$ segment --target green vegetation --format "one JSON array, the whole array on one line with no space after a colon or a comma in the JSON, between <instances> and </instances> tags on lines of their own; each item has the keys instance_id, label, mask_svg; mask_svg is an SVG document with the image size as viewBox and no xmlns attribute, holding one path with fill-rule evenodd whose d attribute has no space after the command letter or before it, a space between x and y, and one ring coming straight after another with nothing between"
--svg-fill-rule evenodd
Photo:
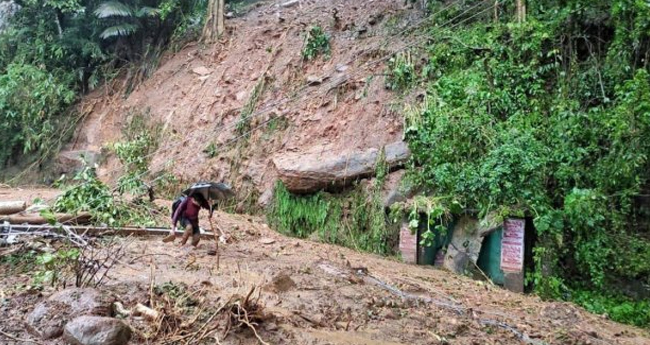
<instances>
[{"instance_id":1,"label":"green vegetation","mask_svg":"<svg viewBox=\"0 0 650 345\"><path fill-rule=\"evenodd\" d=\"M419 82L427 91L425 101L407 107L405 132L412 154L410 177L413 183L428 188L430 195L443 196L467 209L478 209L482 215L495 211L501 216L528 216L533 218L538 238L535 256L538 270L528 278L543 297L571 299L595 312L605 312L619 321L648 326L648 292L640 294L641 301L627 301L622 287L632 280L650 286L650 233L647 208L637 198L650 190L650 76L646 57L650 52L650 6L644 1L620 0L605 1L528 2L528 20L514 24L514 8L503 6L497 20L491 12L453 28L431 27L424 64L419 67ZM436 23L468 14L462 12L473 4L469 2L446 11Z\"/></svg>"},{"instance_id":2,"label":"green vegetation","mask_svg":"<svg viewBox=\"0 0 650 345\"><path fill-rule=\"evenodd\" d=\"M155 225L155 216L158 211L153 204L137 199L133 201L127 201L122 194L115 193L104 183L98 179L93 168L86 167L75 176L73 180L74 184L55 200L53 207L53 212L63 212L76 214L80 212L89 212L94 222L98 224L105 224L112 227L118 227L124 225L130 225L151 226ZM42 215L47 216L47 211Z\"/></svg>"},{"instance_id":3,"label":"green vegetation","mask_svg":"<svg viewBox=\"0 0 650 345\"><path fill-rule=\"evenodd\" d=\"M102 223L110 226L133 225L151 226L155 224L155 216L161 211L150 201L143 200L144 196L151 197L150 193L159 188L164 192L174 183L176 177L163 170L152 181L146 182L150 176L149 171L150 154L157 148L158 139L161 134L161 126L149 123L147 112L139 113L132 111L129 122L123 129L123 141L109 145L123 166L124 171L117 179L117 185L114 190L98 179L94 167L86 167L73 178L71 186L60 196L56 199L53 209L57 212L66 212L70 213L89 212L96 223ZM134 196L135 200L129 201L124 195Z\"/></svg>"},{"instance_id":4,"label":"green vegetation","mask_svg":"<svg viewBox=\"0 0 650 345\"><path fill-rule=\"evenodd\" d=\"M109 145L117 157L124 167L124 174L118 178L117 184L119 193L129 192L136 195L140 195L147 192L150 186L143 180L147 176L149 168L150 155L155 151L158 145L158 139L161 134L162 126L148 123L148 112L143 113L132 113L130 123L123 129L123 141Z\"/></svg>"},{"instance_id":5,"label":"green vegetation","mask_svg":"<svg viewBox=\"0 0 650 345\"><path fill-rule=\"evenodd\" d=\"M125 66L131 86L146 77L154 68L162 51L173 38L181 38L192 32L198 32L206 5L204 0L183 1L173 0L135 0L122 2L90 0L50 0L46 1L27 0L21 1L22 9L13 17L9 28L0 34L0 134L3 138L0 148L0 167L18 162L42 163L53 155L73 130L78 117L70 107L80 95L97 87L101 81L114 77Z\"/></svg>"},{"instance_id":6,"label":"green vegetation","mask_svg":"<svg viewBox=\"0 0 650 345\"><path fill-rule=\"evenodd\" d=\"M650 301L644 300L640 301L618 295L601 295L591 291L575 290L573 298L575 302L583 306L589 311L600 314L607 314L612 320L623 323L632 324L641 327L650 325Z\"/></svg>"},{"instance_id":7,"label":"green vegetation","mask_svg":"<svg viewBox=\"0 0 650 345\"><path fill-rule=\"evenodd\" d=\"M302 51L302 55L305 60L309 61L314 59L320 55L323 55L326 59L330 57L331 51L329 37L320 26L314 26L306 33L304 46Z\"/></svg>"},{"instance_id":8,"label":"green vegetation","mask_svg":"<svg viewBox=\"0 0 650 345\"><path fill-rule=\"evenodd\" d=\"M61 131L67 132L74 127L65 127L65 122L74 116L67 118L61 114L75 99L75 93L72 88L69 77L49 73L33 65L12 63L7 65L0 77L0 135L3 139L0 143L0 166L8 161L11 157L32 152L53 153L52 149L60 143Z\"/></svg>"},{"instance_id":9,"label":"green vegetation","mask_svg":"<svg viewBox=\"0 0 650 345\"><path fill-rule=\"evenodd\" d=\"M332 194L324 192L304 196L291 194L282 183L278 181L274 193L274 201L268 216L269 224L284 234L304 238L316 233L321 241L344 246L358 250L387 255L393 254L393 246L397 241L398 232L387 225L385 212L378 197L369 197L368 193L360 186L341 194Z\"/></svg>"},{"instance_id":10,"label":"green vegetation","mask_svg":"<svg viewBox=\"0 0 650 345\"><path fill-rule=\"evenodd\" d=\"M407 89L412 85L416 78L415 71L415 67L412 61L411 54L407 52L408 53L399 53L388 61L388 67L389 71L386 82L387 88L394 91L398 90L402 91Z\"/></svg>"},{"instance_id":11,"label":"green vegetation","mask_svg":"<svg viewBox=\"0 0 650 345\"><path fill-rule=\"evenodd\" d=\"M387 216L379 193L389 169L384 162L383 151L376 167L376 178L373 184L368 186L359 185L342 193L333 194L322 191L311 195L295 195L290 193L280 180L275 187L273 204L268 215L269 223L276 229L285 234L305 238L317 232L319 239L325 242L344 246L358 250L387 255L393 254L393 247L398 241L398 229L390 226L387 221Z\"/></svg>"},{"instance_id":12,"label":"green vegetation","mask_svg":"<svg viewBox=\"0 0 650 345\"><path fill-rule=\"evenodd\" d=\"M214 142L210 142L207 147L203 150L203 154L204 152L208 158L213 158L217 156L217 152L218 153L216 144Z\"/></svg>"},{"instance_id":13,"label":"green vegetation","mask_svg":"<svg viewBox=\"0 0 650 345\"><path fill-rule=\"evenodd\" d=\"M267 77L264 73L260 78L259 82L255 86L248 100L240 112L240 118L236 125L236 132L242 136L246 137L250 136L251 129L251 122L253 119L253 113L261 96L264 92L267 86Z\"/></svg>"}]
</instances>

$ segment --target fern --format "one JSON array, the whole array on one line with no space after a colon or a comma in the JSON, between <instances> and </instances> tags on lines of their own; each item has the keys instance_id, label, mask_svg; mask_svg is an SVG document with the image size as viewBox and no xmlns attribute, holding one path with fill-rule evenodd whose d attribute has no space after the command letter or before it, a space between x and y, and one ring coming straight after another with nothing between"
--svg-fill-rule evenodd
<instances>
[{"instance_id":1,"label":"fern","mask_svg":"<svg viewBox=\"0 0 650 345\"><path fill-rule=\"evenodd\" d=\"M132 34L137 31L138 28L139 27L133 24L126 23L114 26L113 26L106 29L100 34L100 38L105 39L122 36L128 36Z\"/></svg>"},{"instance_id":2,"label":"fern","mask_svg":"<svg viewBox=\"0 0 650 345\"><path fill-rule=\"evenodd\" d=\"M94 12L95 16L100 19L112 17L134 17L134 12L132 8L120 2L114 1L108 1L100 4L98 8Z\"/></svg>"}]
</instances>

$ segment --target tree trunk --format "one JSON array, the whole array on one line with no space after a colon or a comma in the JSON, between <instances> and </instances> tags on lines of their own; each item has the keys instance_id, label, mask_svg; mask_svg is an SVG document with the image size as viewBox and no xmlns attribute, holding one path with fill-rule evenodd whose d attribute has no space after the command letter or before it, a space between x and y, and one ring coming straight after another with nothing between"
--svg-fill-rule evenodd
<instances>
[{"instance_id":1,"label":"tree trunk","mask_svg":"<svg viewBox=\"0 0 650 345\"><path fill-rule=\"evenodd\" d=\"M2 217L0 217L1 222L7 221L11 224L48 224L50 220L38 214L28 214L20 213ZM89 223L91 219L91 215L86 212L82 212L76 215L61 213L55 213L54 216L58 223L67 224L84 224Z\"/></svg>"},{"instance_id":2,"label":"tree trunk","mask_svg":"<svg viewBox=\"0 0 650 345\"><path fill-rule=\"evenodd\" d=\"M62 39L62 28L61 24L58 10L56 10L54 16L54 20L56 24L57 28L58 36L59 39Z\"/></svg>"},{"instance_id":3,"label":"tree trunk","mask_svg":"<svg viewBox=\"0 0 650 345\"><path fill-rule=\"evenodd\" d=\"M225 31L225 25L224 21L225 17L225 0L209 0L208 7L208 11L205 23L202 34L202 38L203 42L207 43L211 43L217 40Z\"/></svg>"},{"instance_id":4,"label":"tree trunk","mask_svg":"<svg viewBox=\"0 0 650 345\"><path fill-rule=\"evenodd\" d=\"M520 24L521 23L526 21L526 4L525 0L517 0L516 3L516 10L517 20Z\"/></svg>"},{"instance_id":5,"label":"tree trunk","mask_svg":"<svg viewBox=\"0 0 650 345\"><path fill-rule=\"evenodd\" d=\"M0 215L8 215L20 212L26 209L26 202L24 201L3 201L1 202L0 203Z\"/></svg>"}]
</instances>

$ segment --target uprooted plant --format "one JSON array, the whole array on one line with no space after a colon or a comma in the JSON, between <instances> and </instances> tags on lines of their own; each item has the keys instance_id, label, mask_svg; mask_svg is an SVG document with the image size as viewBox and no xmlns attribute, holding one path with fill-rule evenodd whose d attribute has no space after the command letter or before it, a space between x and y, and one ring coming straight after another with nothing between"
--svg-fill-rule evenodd
<instances>
[{"instance_id":1,"label":"uprooted plant","mask_svg":"<svg viewBox=\"0 0 650 345\"><path fill-rule=\"evenodd\" d=\"M76 288L92 287L96 288L100 286L109 272L124 255L124 242L116 239L88 241L84 246L77 246L69 242L64 243L53 251L46 251L36 257L36 262L34 280L35 284L48 284L54 287L60 286L65 287L73 283Z\"/></svg>"},{"instance_id":2,"label":"uprooted plant","mask_svg":"<svg viewBox=\"0 0 650 345\"><path fill-rule=\"evenodd\" d=\"M56 212L63 212L75 214L82 212L89 212L94 222L114 227L126 224L151 226L155 224L154 218L160 212L152 204L139 200L129 201L123 195L112 190L98 178L94 168L84 167L72 180L77 183L70 187L55 200L52 210Z\"/></svg>"},{"instance_id":3,"label":"uprooted plant","mask_svg":"<svg viewBox=\"0 0 650 345\"><path fill-rule=\"evenodd\" d=\"M248 330L263 344L267 344L261 337L257 331L258 327L264 322L274 318L272 314L264 312L264 307L259 301L260 297L259 292L255 287L251 288L246 296L234 294L217 307L214 306L222 299L209 303L204 299L211 285L207 284L192 288L184 284L178 284L170 282L154 286L152 281L148 301L136 305L130 310L124 309L122 305L118 305L119 312L122 316L142 316L144 322L133 323L143 341L163 342L167 344L187 344L202 343L210 339L218 342L227 338L230 333ZM257 297L253 297L257 291Z\"/></svg>"}]
</instances>

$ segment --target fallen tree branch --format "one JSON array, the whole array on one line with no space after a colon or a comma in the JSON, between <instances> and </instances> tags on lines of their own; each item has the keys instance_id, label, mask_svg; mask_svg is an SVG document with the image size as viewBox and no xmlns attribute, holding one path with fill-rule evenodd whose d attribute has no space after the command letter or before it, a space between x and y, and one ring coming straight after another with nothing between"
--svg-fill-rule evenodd
<instances>
[{"instance_id":1,"label":"fallen tree branch","mask_svg":"<svg viewBox=\"0 0 650 345\"><path fill-rule=\"evenodd\" d=\"M392 293L405 299L415 299L441 307L452 310L460 315L468 315L474 318L476 316L465 313L468 308L458 304L450 304L428 297L419 296L406 293L393 286L382 281L372 276L364 269L358 269L350 273L350 269L346 270L324 263L322 263L318 266L327 273L339 276L353 274L363 278L367 282L379 286ZM530 345L548 345L540 340L531 339L527 334L519 331L516 327L511 326L504 322L488 319L480 319L479 322L484 325L492 325L502 328L511 332L522 341Z\"/></svg>"},{"instance_id":2,"label":"fallen tree branch","mask_svg":"<svg viewBox=\"0 0 650 345\"><path fill-rule=\"evenodd\" d=\"M546 343L542 341L533 339L526 334L519 331L514 327L507 324L503 322L492 320L487 319L483 319L479 322L484 325L489 325L496 326L502 328L511 332L521 340L527 344L536 345L546 345Z\"/></svg>"},{"instance_id":3,"label":"fallen tree branch","mask_svg":"<svg viewBox=\"0 0 650 345\"><path fill-rule=\"evenodd\" d=\"M5 337L20 343L31 343L36 344L43 345L43 343L33 340L29 339L24 339L18 338L12 335L1 330L0 331L0 335L1 333Z\"/></svg>"}]
</instances>

